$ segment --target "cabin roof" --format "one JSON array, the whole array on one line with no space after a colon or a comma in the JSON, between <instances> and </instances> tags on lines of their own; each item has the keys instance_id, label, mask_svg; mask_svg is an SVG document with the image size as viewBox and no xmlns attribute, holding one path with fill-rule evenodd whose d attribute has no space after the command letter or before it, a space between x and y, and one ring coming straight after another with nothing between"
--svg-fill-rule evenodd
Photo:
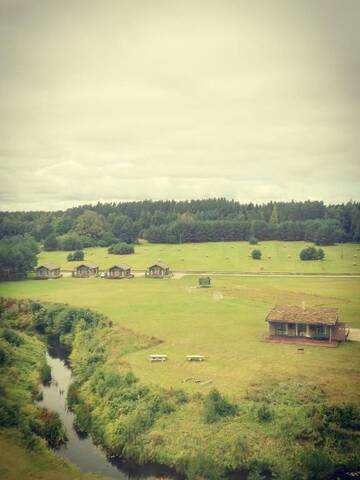
<instances>
[{"instance_id":1,"label":"cabin roof","mask_svg":"<svg viewBox=\"0 0 360 480\"><path fill-rule=\"evenodd\" d=\"M60 266L55 264L48 263L44 263L36 267L36 271L37 270L41 268L45 268L49 270L53 270L60 269Z\"/></svg>"},{"instance_id":2,"label":"cabin roof","mask_svg":"<svg viewBox=\"0 0 360 480\"><path fill-rule=\"evenodd\" d=\"M94 264L87 263L83 263L79 265L75 268L78 269L82 267L86 267L90 269L98 268L98 265Z\"/></svg>"},{"instance_id":3,"label":"cabin roof","mask_svg":"<svg viewBox=\"0 0 360 480\"><path fill-rule=\"evenodd\" d=\"M157 262L153 264L148 268L151 268L157 266L162 267L160 268L165 269L169 268L169 265L165 264L167 263L161 262Z\"/></svg>"},{"instance_id":4,"label":"cabin roof","mask_svg":"<svg viewBox=\"0 0 360 480\"><path fill-rule=\"evenodd\" d=\"M122 270L128 270L132 268L129 265L125 264L116 264L109 267L109 270L111 270L115 268L118 268Z\"/></svg>"},{"instance_id":5,"label":"cabin roof","mask_svg":"<svg viewBox=\"0 0 360 480\"><path fill-rule=\"evenodd\" d=\"M335 325L339 318L339 313L337 308L313 307L303 307L295 305L276 305L269 313L266 318L266 321L271 322L301 323L319 325Z\"/></svg>"}]
</instances>

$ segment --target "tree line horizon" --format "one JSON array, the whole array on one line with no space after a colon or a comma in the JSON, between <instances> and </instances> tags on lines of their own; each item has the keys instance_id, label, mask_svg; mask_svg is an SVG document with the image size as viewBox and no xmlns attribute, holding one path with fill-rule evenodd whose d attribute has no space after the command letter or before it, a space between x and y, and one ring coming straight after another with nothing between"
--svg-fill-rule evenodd
<instances>
[{"instance_id":1,"label":"tree line horizon","mask_svg":"<svg viewBox=\"0 0 360 480\"><path fill-rule=\"evenodd\" d=\"M26 235L41 243L46 250L74 250L80 248L95 246L107 247L117 242L136 243L142 238L152 243L174 243L228 241L247 241L254 236L259 240L311 241L320 245L329 245L340 242L360 242L360 202L351 202L327 205L321 201L312 201L268 202L263 204L245 203L221 198L215 199L179 201L172 200L156 201L149 200L118 203L103 203L99 202L95 205L86 205L50 212L41 211L25 212L0 212L0 238Z\"/></svg>"}]
</instances>

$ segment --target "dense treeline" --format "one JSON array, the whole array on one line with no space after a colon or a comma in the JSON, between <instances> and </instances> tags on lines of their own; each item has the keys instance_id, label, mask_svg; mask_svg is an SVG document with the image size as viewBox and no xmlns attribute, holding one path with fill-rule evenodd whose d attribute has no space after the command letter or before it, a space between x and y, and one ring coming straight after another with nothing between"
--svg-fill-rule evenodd
<instances>
[{"instance_id":1,"label":"dense treeline","mask_svg":"<svg viewBox=\"0 0 360 480\"><path fill-rule=\"evenodd\" d=\"M348 241L360 242L360 204L353 202L335 205L326 205L321 201L289 202L271 202L261 205L241 203L224 199L209 199L186 201L146 201L89 205L53 212L0 212L0 237L29 234L44 245L45 250L74 250L90 246L109 246L117 242L134 243L139 238L144 238L152 242L178 243L189 242L244 240L255 237L261 240L310 240L322 245Z\"/></svg>"}]
</instances>

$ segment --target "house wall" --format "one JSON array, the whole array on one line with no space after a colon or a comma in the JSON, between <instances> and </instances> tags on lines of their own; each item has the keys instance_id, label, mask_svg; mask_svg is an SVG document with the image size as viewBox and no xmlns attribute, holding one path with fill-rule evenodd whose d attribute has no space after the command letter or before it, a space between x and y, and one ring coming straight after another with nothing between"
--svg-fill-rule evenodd
<instances>
[{"instance_id":1,"label":"house wall","mask_svg":"<svg viewBox=\"0 0 360 480\"><path fill-rule=\"evenodd\" d=\"M55 278L59 276L60 276L60 269L56 269L49 271L49 275L51 278Z\"/></svg>"},{"instance_id":2,"label":"house wall","mask_svg":"<svg viewBox=\"0 0 360 480\"><path fill-rule=\"evenodd\" d=\"M89 275L90 272L88 268L86 267L81 267L77 269L77 274L80 275L84 275L82 276Z\"/></svg>"},{"instance_id":3,"label":"house wall","mask_svg":"<svg viewBox=\"0 0 360 480\"><path fill-rule=\"evenodd\" d=\"M47 268L41 268L36 270L36 275L41 277L44 276L49 276L49 272Z\"/></svg>"},{"instance_id":4,"label":"house wall","mask_svg":"<svg viewBox=\"0 0 360 480\"><path fill-rule=\"evenodd\" d=\"M155 267L151 267L149 270L151 275L155 275L162 276L165 274L165 270L160 267L156 266Z\"/></svg>"}]
</instances>

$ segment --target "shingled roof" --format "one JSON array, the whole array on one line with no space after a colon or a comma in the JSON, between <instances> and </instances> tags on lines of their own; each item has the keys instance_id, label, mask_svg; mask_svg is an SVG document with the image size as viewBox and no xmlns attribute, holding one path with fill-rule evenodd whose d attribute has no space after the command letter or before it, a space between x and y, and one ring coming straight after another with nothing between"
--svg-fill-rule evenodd
<instances>
[{"instance_id":1,"label":"shingled roof","mask_svg":"<svg viewBox=\"0 0 360 480\"><path fill-rule=\"evenodd\" d=\"M337 308L308 307L304 308L300 306L292 305L276 305L269 313L266 318L266 321L271 322L300 323L318 325L335 325L339 318L339 313Z\"/></svg>"},{"instance_id":2,"label":"shingled roof","mask_svg":"<svg viewBox=\"0 0 360 480\"><path fill-rule=\"evenodd\" d=\"M37 270L41 268L45 268L49 270L53 270L60 269L60 266L56 265L57 264L46 263L44 264L42 264L36 267L36 271Z\"/></svg>"},{"instance_id":3,"label":"shingled roof","mask_svg":"<svg viewBox=\"0 0 360 480\"><path fill-rule=\"evenodd\" d=\"M86 267L90 269L94 269L98 268L98 265L94 264L86 263L84 263L79 265L75 268L78 269L81 267Z\"/></svg>"},{"instance_id":4,"label":"shingled roof","mask_svg":"<svg viewBox=\"0 0 360 480\"><path fill-rule=\"evenodd\" d=\"M115 268L118 268L122 270L128 270L132 268L129 265L125 264L116 264L109 267L109 270L111 270Z\"/></svg>"},{"instance_id":5,"label":"shingled roof","mask_svg":"<svg viewBox=\"0 0 360 480\"><path fill-rule=\"evenodd\" d=\"M170 267L165 263L163 262L157 262L153 264L148 268L151 268L157 266L161 267L162 269L166 269Z\"/></svg>"}]
</instances>

